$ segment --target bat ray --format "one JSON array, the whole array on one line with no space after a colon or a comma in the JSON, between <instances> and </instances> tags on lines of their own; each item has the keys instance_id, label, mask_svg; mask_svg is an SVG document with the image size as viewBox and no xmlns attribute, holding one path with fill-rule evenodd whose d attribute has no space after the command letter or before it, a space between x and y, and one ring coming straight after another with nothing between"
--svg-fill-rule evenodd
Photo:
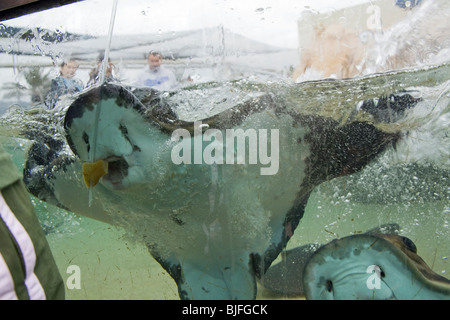
<instances>
[{"instance_id":1,"label":"bat ray","mask_svg":"<svg viewBox=\"0 0 450 320\"><path fill-rule=\"evenodd\" d=\"M443 277L433 272L428 266L417 254L417 248L411 240L403 236L384 234L364 234L360 235L354 235L334 240L328 244L318 249L306 264L303 277L306 299L378 299L418 300L450 300L450 280Z\"/></svg>"},{"instance_id":2,"label":"bat ray","mask_svg":"<svg viewBox=\"0 0 450 320\"><path fill-rule=\"evenodd\" d=\"M303 271L307 263L319 248L319 244L312 243L304 245L285 251L281 252L282 261L270 267L260 281L260 284L265 288L279 295L291 297L304 297L305 293L303 283ZM387 224L372 229L366 232L366 234L376 234L380 233L387 234L394 234L401 228L396 224Z\"/></svg>"},{"instance_id":3,"label":"bat ray","mask_svg":"<svg viewBox=\"0 0 450 320\"><path fill-rule=\"evenodd\" d=\"M11 121L2 122L3 131L33 139L24 170L24 180L30 192L41 199L70 211L109 223L122 226L143 239L152 255L176 281L181 299L251 299L256 297L256 278L261 277L289 240L303 215L308 198L313 189L324 181L358 171L401 137L398 128L381 130L363 113L355 111L355 105L362 99L369 99L394 92L407 86L420 85L432 86L446 80L449 65L419 71L400 72L344 81L321 81L294 86L257 84L245 82L204 85L193 99L185 89L171 95L142 90L130 91L125 87L109 83L82 92L69 107L29 115L33 120L18 117L21 128ZM192 109L199 101L204 104L201 110ZM47 127L50 122L56 127L52 133ZM327 91L325 99L316 93ZM205 91L212 91L213 95L204 95ZM217 92L227 93L224 97Z\"/></svg>"},{"instance_id":4,"label":"bat ray","mask_svg":"<svg viewBox=\"0 0 450 320\"><path fill-rule=\"evenodd\" d=\"M359 169L390 144L398 140L398 133L384 133L367 123L357 122L341 127L333 121L319 117L302 117L285 112L266 94L203 120L200 124L175 120L153 108L146 109L135 97L122 87L107 84L81 95L69 108L65 117L68 144L81 161L90 163L95 124L95 112L99 112L97 146L94 161L107 161L108 171L94 189L95 204L104 206L104 210L114 223L129 225L143 236L153 255L176 281L182 298L232 298L247 299L255 297L256 288L255 275L260 276L285 245L303 214L309 194L317 184L331 177L349 173ZM240 156L238 142L229 148L230 142L237 141L229 132L230 128L249 128L245 132L235 131L251 138L242 150L249 152ZM264 175L267 162L250 164L253 151L259 155L259 159L266 157L269 149L272 156L277 156L275 170ZM60 187L56 177L54 190L62 190L71 198L80 191ZM212 146L203 142L212 140L208 135L214 136L217 143L213 151L206 152ZM186 148L176 152L177 159L173 158L174 152L179 146L179 136ZM70 211L79 212L71 201ZM215 157L216 162L208 162L207 156ZM206 125L209 129L203 132L200 125ZM181 152L185 162L178 163ZM60 200L65 206L70 199ZM250 144L263 141L264 145ZM333 155L326 158L322 152Z\"/></svg>"}]
</instances>

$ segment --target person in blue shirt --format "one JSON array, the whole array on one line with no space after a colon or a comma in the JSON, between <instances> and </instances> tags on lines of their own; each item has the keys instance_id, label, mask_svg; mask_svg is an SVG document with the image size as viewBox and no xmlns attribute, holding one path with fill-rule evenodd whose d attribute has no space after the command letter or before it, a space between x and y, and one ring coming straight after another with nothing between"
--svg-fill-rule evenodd
<instances>
[{"instance_id":1,"label":"person in blue shirt","mask_svg":"<svg viewBox=\"0 0 450 320\"><path fill-rule=\"evenodd\" d=\"M395 4L401 8L412 8L420 4L421 0L397 0Z\"/></svg>"},{"instance_id":2,"label":"person in blue shirt","mask_svg":"<svg viewBox=\"0 0 450 320\"><path fill-rule=\"evenodd\" d=\"M74 77L79 66L78 62L74 59L71 59L67 62L63 62L60 66L60 75L56 78L52 80L51 87L45 98L45 103L48 108L53 109L61 96L69 94L74 94L83 90L84 86L81 80Z\"/></svg>"},{"instance_id":3,"label":"person in blue shirt","mask_svg":"<svg viewBox=\"0 0 450 320\"><path fill-rule=\"evenodd\" d=\"M151 51L148 55L148 64L140 74L139 74L135 83L136 86L142 86L151 87L154 89L161 91L171 91L175 90L179 88L179 84L173 72L162 65L162 56L160 53Z\"/></svg>"}]
</instances>

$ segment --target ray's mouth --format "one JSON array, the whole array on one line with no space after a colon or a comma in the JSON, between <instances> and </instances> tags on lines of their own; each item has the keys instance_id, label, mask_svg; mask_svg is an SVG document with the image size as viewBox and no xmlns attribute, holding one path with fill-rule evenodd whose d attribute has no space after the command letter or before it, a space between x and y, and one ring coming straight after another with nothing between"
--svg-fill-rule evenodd
<instances>
[{"instance_id":1,"label":"ray's mouth","mask_svg":"<svg viewBox=\"0 0 450 320\"><path fill-rule=\"evenodd\" d=\"M108 173L102 177L106 180L108 181L112 184L115 185L119 185L128 174L128 170L129 166L126 160L122 157L113 156L104 160L108 162Z\"/></svg>"},{"instance_id":2,"label":"ray's mouth","mask_svg":"<svg viewBox=\"0 0 450 320\"><path fill-rule=\"evenodd\" d=\"M127 162L123 157L118 157L114 156L103 160L102 159L95 162L87 162L83 163L82 169L83 177L85 184L88 188L96 186L100 179L103 178L107 182L108 182L117 188L122 186L122 182L125 177L127 177L128 173L129 166Z\"/></svg>"}]
</instances>

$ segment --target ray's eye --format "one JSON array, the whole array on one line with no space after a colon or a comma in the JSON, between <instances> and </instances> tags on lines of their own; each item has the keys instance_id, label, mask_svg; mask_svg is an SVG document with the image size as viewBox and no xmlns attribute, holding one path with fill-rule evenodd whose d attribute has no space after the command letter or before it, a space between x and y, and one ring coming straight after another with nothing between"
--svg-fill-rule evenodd
<instances>
[{"instance_id":1,"label":"ray's eye","mask_svg":"<svg viewBox=\"0 0 450 320\"><path fill-rule=\"evenodd\" d=\"M333 288L333 284L331 280L327 280L326 283L326 289L328 292L332 292Z\"/></svg>"},{"instance_id":2,"label":"ray's eye","mask_svg":"<svg viewBox=\"0 0 450 320\"><path fill-rule=\"evenodd\" d=\"M380 271L380 277L383 278L385 277L385 274L383 270L381 268Z\"/></svg>"},{"instance_id":3,"label":"ray's eye","mask_svg":"<svg viewBox=\"0 0 450 320\"><path fill-rule=\"evenodd\" d=\"M405 245L407 249L414 253L417 253L417 248L413 241L408 238L404 237L402 239L403 244Z\"/></svg>"}]
</instances>

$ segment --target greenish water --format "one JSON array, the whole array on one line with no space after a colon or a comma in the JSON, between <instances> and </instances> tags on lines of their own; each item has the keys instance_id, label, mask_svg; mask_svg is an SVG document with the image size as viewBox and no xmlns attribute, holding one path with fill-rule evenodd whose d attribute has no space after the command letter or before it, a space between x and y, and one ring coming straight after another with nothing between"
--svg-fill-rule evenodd
<instances>
[{"instance_id":1,"label":"greenish water","mask_svg":"<svg viewBox=\"0 0 450 320\"><path fill-rule=\"evenodd\" d=\"M394 183L387 177L398 169L386 172L381 178L369 171L379 171L380 165L376 163L358 175L336 179L318 187L309 200L305 214L288 245L287 249L310 243L325 244L335 238L364 232L377 226L388 223L397 223L400 227L400 234L413 240L418 249L418 253L435 272L448 278L450 270L448 258L450 254L450 198L448 181L445 176L429 177L437 186L418 174L422 169L412 172L410 181L404 180ZM124 230L53 207L31 196L34 207L43 227L48 233L47 238L64 281L71 282L69 266L77 265L80 269L80 288L70 288L70 284L66 284L66 299L179 299L175 283L150 255L144 245L133 240ZM21 171L23 164L24 145L20 145L15 139L2 142ZM258 299L284 298L272 294L266 290L259 290ZM381 189L373 189L373 183L377 177L386 183ZM393 201L394 188L400 188L399 197L398 201ZM376 201L368 202L370 197L386 198L385 202ZM428 192L430 188L434 188L432 193ZM383 192L392 196L383 196Z\"/></svg>"}]
</instances>

